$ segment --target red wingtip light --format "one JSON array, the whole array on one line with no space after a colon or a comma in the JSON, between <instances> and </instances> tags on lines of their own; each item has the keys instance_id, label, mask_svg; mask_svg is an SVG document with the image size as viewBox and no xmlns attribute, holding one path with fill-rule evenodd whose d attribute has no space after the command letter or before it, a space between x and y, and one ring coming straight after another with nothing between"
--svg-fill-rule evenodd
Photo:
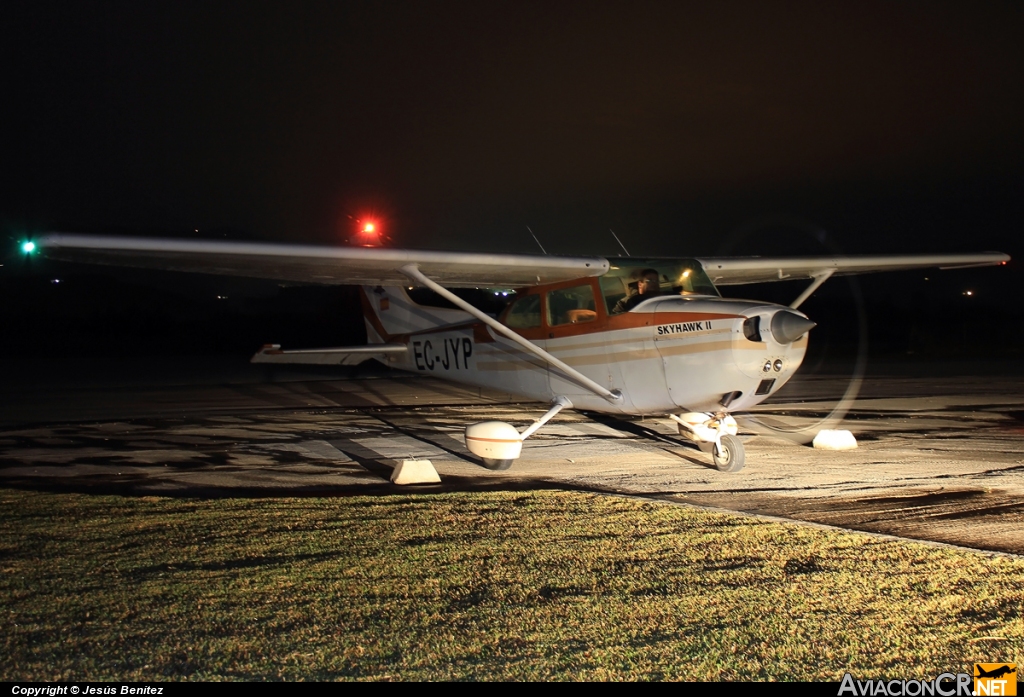
<instances>
[{"instance_id":1,"label":"red wingtip light","mask_svg":"<svg viewBox=\"0 0 1024 697\"><path fill-rule=\"evenodd\" d=\"M353 226L348 228L349 235L347 242L351 245L365 247L376 247L385 246L391 241L385 233L387 229L387 223L383 229L377 220L370 218L352 218Z\"/></svg>"}]
</instances>

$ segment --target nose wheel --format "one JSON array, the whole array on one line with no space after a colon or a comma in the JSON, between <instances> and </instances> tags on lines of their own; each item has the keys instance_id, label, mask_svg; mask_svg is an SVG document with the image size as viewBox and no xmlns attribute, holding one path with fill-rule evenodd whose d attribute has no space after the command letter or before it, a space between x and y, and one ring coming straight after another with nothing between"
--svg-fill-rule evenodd
<instances>
[{"instance_id":1,"label":"nose wheel","mask_svg":"<svg viewBox=\"0 0 1024 697\"><path fill-rule=\"evenodd\" d=\"M745 457L743 444L738 437L738 425L733 417L724 413L715 414L707 413L689 412L679 415L669 413L669 417L677 423L681 435L693 441L702 452L711 454L715 465L719 471L732 473L740 471L744 465Z\"/></svg>"},{"instance_id":2,"label":"nose wheel","mask_svg":"<svg viewBox=\"0 0 1024 697\"><path fill-rule=\"evenodd\" d=\"M745 460L745 451L742 443L736 435L723 434L718 444L714 444L712 450L712 456L716 467L719 471L731 473L738 472L743 468Z\"/></svg>"}]
</instances>

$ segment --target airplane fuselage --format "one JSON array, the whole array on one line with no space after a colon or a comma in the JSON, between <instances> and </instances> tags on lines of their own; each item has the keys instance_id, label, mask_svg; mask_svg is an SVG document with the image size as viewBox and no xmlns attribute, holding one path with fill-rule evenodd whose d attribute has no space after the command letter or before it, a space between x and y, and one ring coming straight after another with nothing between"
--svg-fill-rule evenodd
<instances>
[{"instance_id":1,"label":"airplane fuselage","mask_svg":"<svg viewBox=\"0 0 1024 697\"><path fill-rule=\"evenodd\" d=\"M564 395L579 409L638 415L691 411L716 411L745 409L760 402L779 389L799 368L807 348L807 334L788 342L776 340L769 328L776 312L793 312L787 308L767 303L706 296L661 295L641 303L629 312L611 314L600 307L580 313L581 321L549 326L547 309L538 298L539 326L514 328L516 332L607 389L620 391L624 398L618 403L610 402L489 327L459 311L416 306L402 288L367 289L364 297L382 321L405 311L413 319L417 314L432 313L431 321L445 324L396 336L367 314L371 340L407 342L408 351L387 356L392 367L543 401ZM757 322L760 332L750 332L750 322ZM546 289L539 287L526 292L542 295Z\"/></svg>"}]
</instances>

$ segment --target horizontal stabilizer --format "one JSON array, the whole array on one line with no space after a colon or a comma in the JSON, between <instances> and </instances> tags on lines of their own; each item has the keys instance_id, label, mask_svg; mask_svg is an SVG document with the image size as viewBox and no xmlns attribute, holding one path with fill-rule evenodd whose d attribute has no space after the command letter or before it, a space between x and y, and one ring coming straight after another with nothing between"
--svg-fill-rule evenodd
<instances>
[{"instance_id":1,"label":"horizontal stabilizer","mask_svg":"<svg viewBox=\"0 0 1024 697\"><path fill-rule=\"evenodd\" d=\"M371 359L385 360L388 354L406 353L408 347L403 344L384 344L360 346L316 349L306 349L285 351L277 344L269 344L263 346L251 359L251 363L296 364L333 365L356 365Z\"/></svg>"}]
</instances>

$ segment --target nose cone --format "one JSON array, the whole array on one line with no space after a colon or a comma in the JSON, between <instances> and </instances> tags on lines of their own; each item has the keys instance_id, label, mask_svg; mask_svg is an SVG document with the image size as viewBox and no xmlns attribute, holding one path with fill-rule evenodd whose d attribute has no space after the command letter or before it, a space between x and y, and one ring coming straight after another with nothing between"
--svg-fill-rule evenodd
<instances>
[{"instance_id":1,"label":"nose cone","mask_svg":"<svg viewBox=\"0 0 1024 697\"><path fill-rule=\"evenodd\" d=\"M816 323L796 313L786 310L779 310L773 317L771 323L771 331L774 338L781 344L791 343L815 327Z\"/></svg>"}]
</instances>

